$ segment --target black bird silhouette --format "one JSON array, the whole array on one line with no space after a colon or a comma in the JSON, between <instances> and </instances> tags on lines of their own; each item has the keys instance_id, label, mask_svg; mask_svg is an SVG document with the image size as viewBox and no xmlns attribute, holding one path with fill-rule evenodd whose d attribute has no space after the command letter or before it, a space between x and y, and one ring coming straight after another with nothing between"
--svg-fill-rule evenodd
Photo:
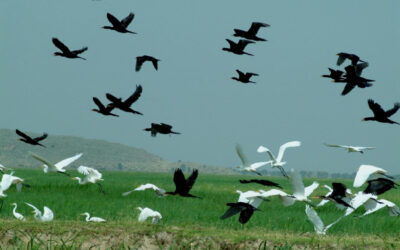
<instances>
[{"instance_id":1,"label":"black bird silhouette","mask_svg":"<svg viewBox=\"0 0 400 250\"><path fill-rule=\"evenodd\" d=\"M151 126L151 128L145 128L144 131L149 131L151 132L151 136L154 137L158 134L156 133L165 134L180 134L179 132L175 132L171 130L172 128L172 126L164 123L156 124L158 123L152 123Z\"/></svg>"},{"instance_id":2,"label":"black bird silhouette","mask_svg":"<svg viewBox=\"0 0 400 250\"><path fill-rule=\"evenodd\" d=\"M198 171L197 169L193 169L191 174L186 180L183 173L181 169L177 168L174 173L174 179L173 179L176 188L174 192L166 192L165 195L178 195L183 197L200 198L189 193L195 183L196 180L198 176Z\"/></svg>"},{"instance_id":3,"label":"black bird silhouette","mask_svg":"<svg viewBox=\"0 0 400 250\"><path fill-rule=\"evenodd\" d=\"M54 56L60 56L68 58L79 58L85 60L87 59L77 56L82 53L88 49L88 47L85 47L81 48L83 49L70 51L70 49L60 41L56 38L52 38L52 41L55 46L62 51L60 52L56 52L55 51Z\"/></svg>"},{"instance_id":4,"label":"black bird silhouette","mask_svg":"<svg viewBox=\"0 0 400 250\"><path fill-rule=\"evenodd\" d=\"M340 70L336 70L329 68L328 68L330 72L330 74L328 75L322 75L322 77L330 78L334 80L334 81L338 81L343 80L342 75L343 77L344 72Z\"/></svg>"},{"instance_id":5,"label":"black bird silhouette","mask_svg":"<svg viewBox=\"0 0 400 250\"><path fill-rule=\"evenodd\" d=\"M238 29L234 29L235 34L232 36L238 37L242 37L246 39L258 41L267 41L266 39L255 36L257 35L257 33L261 27L270 27L270 25L265 23L257 22L253 22L251 25L251 26L248 31L246 31Z\"/></svg>"},{"instance_id":6,"label":"black bird silhouette","mask_svg":"<svg viewBox=\"0 0 400 250\"><path fill-rule=\"evenodd\" d=\"M110 112L114 109L114 106L112 105L107 105L107 107L106 107L102 104L98 98L94 97L93 98L94 103L98 106L98 109L92 109L92 111L102 114L106 116L111 116L120 117L117 115Z\"/></svg>"},{"instance_id":7,"label":"black bird silhouette","mask_svg":"<svg viewBox=\"0 0 400 250\"><path fill-rule=\"evenodd\" d=\"M366 193L370 193L376 195L380 195L393 188L397 188L394 186L400 186L400 185L389 179L383 178L378 178L376 179L367 181L368 185L366 189L362 192Z\"/></svg>"},{"instance_id":8,"label":"black bird silhouette","mask_svg":"<svg viewBox=\"0 0 400 250\"><path fill-rule=\"evenodd\" d=\"M374 115L373 117L366 117L361 121L376 121L384 123L395 124L396 124L400 125L399 123L389 119L389 117L396 113L400 107L400 103L398 102L395 103L393 108L386 111L384 111L378 103L374 102L374 100L370 99L369 98L368 103L369 107L372 111Z\"/></svg>"},{"instance_id":9,"label":"black bird silhouette","mask_svg":"<svg viewBox=\"0 0 400 250\"><path fill-rule=\"evenodd\" d=\"M22 138L18 139L28 144L34 145L38 145L44 147L46 147L38 142L43 141L46 137L47 139L48 134L46 133L45 132L42 136L34 138L29 137L29 136L22 132L17 129L16 130L16 134L22 137Z\"/></svg>"},{"instance_id":10,"label":"black bird silhouette","mask_svg":"<svg viewBox=\"0 0 400 250\"><path fill-rule=\"evenodd\" d=\"M344 78L337 80L333 80L336 82L345 82L346 84L341 94L343 96L347 94L353 89L357 86L361 88L371 87L373 85L369 82L373 82L374 80L364 78L359 76L361 73L363 68L362 67L358 67L358 68L352 65L348 65L350 66L345 67L346 75L345 73Z\"/></svg>"},{"instance_id":11,"label":"black bird silhouette","mask_svg":"<svg viewBox=\"0 0 400 250\"><path fill-rule=\"evenodd\" d=\"M239 78L235 77L230 78L240 82L245 83L255 83L254 81L250 81L250 78L253 76L258 76L258 74L249 72L245 73L245 74L239 70L236 70L237 74L238 72Z\"/></svg>"},{"instance_id":12,"label":"black bird silhouette","mask_svg":"<svg viewBox=\"0 0 400 250\"><path fill-rule=\"evenodd\" d=\"M108 93L106 95L107 99L113 103L108 104L107 107L108 108L114 107L126 112L130 112L136 114L143 115L143 114L139 112L134 110L130 107L133 103L137 101L140 96L142 92L142 88L139 84L136 88L135 92L128 98L124 101L122 101L122 98L117 98L112 95Z\"/></svg>"},{"instance_id":13,"label":"black bird silhouette","mask_svg":"<svg viewBox=\"0 0 400 250\"><path fill-rule=\"evenodd\" d=\"M365 62L363 60L359 60L361 59L357 56L358 55L352 54L342 52L337 54L338 58L337 63L338 66L342 64L346 59L349 59L354 67L355 66L356 66L359 61L361 62Z\"/></svg>"},{"instance_id":14,"label":"black bird silhouette","mask_svg":"<svg viewBox=\"0 0 400 250\"><path fill-rule=\"evenodd\" d=\"M223 220L230 217L240 212L239 221L242 225L243 224L247 223L255 211L260 209L258 209L247 203L241 202L238 202L234 203L229 203L225 204L230 208L219 218Z\"/></svg>"},{"instance_id":15,"label":"black bird silhouette","mask_svg":"<svg viewBox=\"0 0 400 250\"><path fill-rule=\"evenodd\" d=\"M144 62L149 61L151 61L155 69L158 70L158 61L160 61L160 60L155 58L151 56L145 55L141 56L136 57L136 71L139 71L141 68Z\"/></svg>"},{"instance_id":16,"label":"black bird silhouette","mask_svg":"<svg viewBox=\"0 0 400 250\"><path fill-rule=\"evenodd\" d=\"M239 179L240 183L245 184L252 183L256 183L260 184L264 186L274 186L278 188L282 188L281 189L283 188L277 183L267 180L252 179L250 180L240 180Z\"/></svg>"},{"instance_id":17,"label":"black bird silhouette","mask_svg":"<svg viewBox=\"0 0 400 250\"><path fill-rule=\"evenodd\" d=\"M127 28L128 26L134 18L134 13L130 12L129 15L120 21L110 13L107 13L107 18L112 25L113 26L104 26L101 28L106 29L114 30L121 33L130 33L135 34L137 33L127 30Z\"/></svg>"},{"instance_id":18,"label":"black bird silhouette","mask_svg":"<svg viewBox=\"0 0 400 250\"><path fill-rule=\"evenodd\" d=\"M230 48L223 48L222 50L234 53L235 54L242 55L244 54L252 56L254 55L246 52L244 52L245 47L249 44L253 43L255 42L251 41L240 39L238 43L236 43L228 39L225 40L230 44Z\"/></svg>"},{"instance_id":19,"label":"black bird silhouette","mask_svg":"<svg viewBox=\"0 0 400 250\"><path fill-rule=\"evenodd\" d=\"M354 209L351 205L347 203L344 199L346 196L346 191L347 189L345 185L341 183L332 183L332 186L333 190L331 194L327 196L315 196L318 198L330 200L338 204L340 204L346 207L349 207Z\"/></svg>"}]
</instances>

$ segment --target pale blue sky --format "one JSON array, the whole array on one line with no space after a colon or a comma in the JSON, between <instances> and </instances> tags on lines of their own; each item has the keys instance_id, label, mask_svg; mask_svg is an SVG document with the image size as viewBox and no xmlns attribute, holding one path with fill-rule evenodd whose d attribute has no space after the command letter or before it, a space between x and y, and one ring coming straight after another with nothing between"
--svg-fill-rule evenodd
<instances>
[{"instance_id":1,"label":"pale blue sky","mask_svg":"<svg viewBox=\"0 0 400 250\"><path fill-rule=\"evenodd\" d=\"M353 172L362 164L373 164L399 174L400 126L360 121L363 117L371 115L366 99L372 98L381 104L384 109L391 108L395 101L400 101L399 71L400 41L400 1L254 1L248 2L227 0L207 1L83 1L5 0L0 2L0 76L1 84L0 99L1 127L41 133L46 131L50 134L71 135L102 139L138 147L172 161L181 160L224 166L235 166L240 162L234 149L236 142L241 143L249 158L256 161L267 159L255 151L261 143L276 152L281 144L290 140L301 140L303 147L287 150L288 168L337 172ZM355 53L370 64L362 76L377 80L372 88L356 89L346 96L340 96L343 86L321 77L331 67L335 68L338 52ZM125 98L133 92L137 83L143 86L142 97L132 107L145 115L140 116L119 112L121 118L105 117L91 111L94 106L91 98L97 95L104 103L106 91ZM259 35L269 41L249 45L247 49L255 57L234 55L220 50L227 45L226 38L238 40L231 36L234 28L247 29L253 21L267 22L271 27L260 30ZM105 13L110 12L120 19L132 12L136 15L129 28L139 34L122 34L100 28L108 23ZM61 58L51 55L57 50L51 42L51 37L57 37L72 49L90 47L83 55L88 61ZM152 137L141 129L148 127L152 121L168 123L183 135ZM352 145L376 146L376 150L362 154L350 154L338 149L325 148L323 142ZM139 73L134 71L134 58L146 54L160 58L159 71L146 64ZM255 85L243 85L230 79L237 69L259 73ZM400 112L392 118L400 121Z\"/></svg>"}]
</instances>

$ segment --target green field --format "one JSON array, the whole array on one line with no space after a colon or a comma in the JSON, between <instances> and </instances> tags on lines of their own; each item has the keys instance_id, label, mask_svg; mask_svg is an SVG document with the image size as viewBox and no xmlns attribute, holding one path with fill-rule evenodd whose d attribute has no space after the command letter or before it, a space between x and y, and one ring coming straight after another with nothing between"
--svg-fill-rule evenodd
<instances>
[{"instance_id":1,"label":"green field","mask_svg":"<svg viewBox=\"0 0 400 250\"><path fill-rule=\"evenodd\" d=\"M386 208L360 219L354 216L363 213L363 208L342 220L328 231L327 236L319 236L314 233L313 225L308 220L304 211L305 205L299 202L290 207L284 207L277 197L273 197L270 202L263 203L247 224L241 225L238 221L238 216L223 220L218 219L227 209L224 203L237 201L238 195L233 193L237 188L243 191L259 189L263 187L255 184L242 184L237 181L250 176L225 176L200 174L191 192L203 199L196 199L171 196L158 198L153 191L135 192L126 197L120 194L136 187L141 184L152 183L169 191L174 191L173 174L118 172L104 172L102 184L106 194L100 194L97 185L80 185L66 176L55 173L45 174L38 170L27 170L17 169L15 175L23 178L33 187L24 189L18 194L13 186L8 190L0 216L1 232L0 247L35 248L63 247L72 248L86 247L115 248L197 248L278 248L289 249L293 248L316 247L344 248L353 247L400 248L400 222L398 217L390 217ZM55 215L55 221L46 223L36 222L31 214L31 208L23 203L28 202L42 209L44 205L52 209ZM160 212L163 218L158 225L137 222L138 206L151 208ZM316 210L325 224L329 224L344 213L330 203ZM80 214L84 212L107 219L107 224L88 224ZM395 189L389 191L380 197L400 204L400 191ZM25 222L18 221L13 217L11 203L18 203L18 211L29 219ZM292 193L289 182L283 178L268 178L281 184L287 192ZM352 180L342 180L320 179L319 184L329 184L334 181L341 181L351 188ZM326 189L318 188L314 194L325 194ZM311 184L314 179L304 179L305 185ZM73 177L78 173L72 172ZM316 204L321 200L314 200Z\"/></svg>"}]
</instances>

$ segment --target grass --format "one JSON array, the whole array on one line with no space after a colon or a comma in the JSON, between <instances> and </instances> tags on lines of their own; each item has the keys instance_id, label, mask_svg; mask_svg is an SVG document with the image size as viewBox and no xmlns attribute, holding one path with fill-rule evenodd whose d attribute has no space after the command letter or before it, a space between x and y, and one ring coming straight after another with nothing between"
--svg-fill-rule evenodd
<instances>
[{"instance_id":1,"label":"grass","mask_svg":"<svg viewBox=\"0 0 400 250\"><path fill-rule=\"evenodd\" d=\"M45 174L38 170L17 169L15 175L24 178L32 187L23 189L21 193L17 193L14 187L9 189L0 216L0 244L32 249L39 248L65 247L72 248L99 246L118 248L140 248L148 244L154 248L187 248L196 247L222 248L289 249L296 246L327 247L357 247L400 248L400 220L396 217L390 217L386 208L360 219L354 216L363 213L363 207L328 230L327 235L323 237L315 235L313 226L304 213L304 204L298 203L290 207L284 207L277 198L272 198L270 202L265 202L259 207L261 211L255 213L247 224L240 225L237 216L224 220L218 219L227 209L224 203L236 201L238 196L234 191L238 189L244 191L261 189L258 184L239 184L238 179L250 176L221 176L200 174L198 179L192 190L193 194L203 198L194 199L171 196L158 198L153 191L135 192L126 197L120 194L145 183L152 183L167 190L174 190L172 174L107 172L103 172L105 196L99 192L97 185L79 185L68 177L55 173ZM52 209L55 215L55 221L48 223L37 223L32 217L30 208L23 203L28 202L42 209L44 205ZM138 206L151 208L160 212L163 218L158 225L137 222L139 211ZM325 224L329 224L344 213L330 203L316 210ZM83 211L107 219L107 224L89 224L84 221ZM400 204L400 192L395 189L389 191L380 197ZM18 203L18 211L28 218L27 222L16 221L12 214L12 202ZM292 192L287 179L272 177L270 179L281 184L288 193ZM340 181L351 187L351 180L336 180L322 179L317 181L321 184L329 184L334 181ZM327 191L320 187L315 194L323 194ZM311 184L315 179L304 179L305 185Z\"/></svg>"}]
</instances>

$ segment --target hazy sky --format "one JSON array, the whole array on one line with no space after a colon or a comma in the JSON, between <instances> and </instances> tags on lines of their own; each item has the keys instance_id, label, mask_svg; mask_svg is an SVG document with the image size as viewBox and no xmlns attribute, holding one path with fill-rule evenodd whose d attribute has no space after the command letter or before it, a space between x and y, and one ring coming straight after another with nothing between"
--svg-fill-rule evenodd
<instances>
[{"instance_id":1,"label":"hazy sky","mask_svg":"<svg viewBox=\"0 0 400 250\"><path fill-rule=\"evenodd\" d=\"M0 107L1 119L0 127L42 133L80 136L107 140L141 148L171 161L182 160L222 166L235 166L240 162L234 149L236 143L241 143L250 160L265 160L267 156L256 152L258 145L268 146L275 154L282 143L292 140L302 140L303 146L286 151L287 168L335 172L354 172L361 163L375 165L399 174L400 126L360 121L371 114L366 99L373 98L386 109L393 107L393 103L400 100L399 66L400 48L400 1L254 1L212 0L200 1L122 1L86 1L2 0L0 4ZM336 68L337 52L355 53L371 64L363 73L364 77L377 80L372 88L356 89L346 96L339 96L344 85L321 77L331 67ZM105 117L90 110L95 107L91 97L96 96L106 103L105 92L125 98L132 94L137 84L144 86L142 96L132 107L145 115L141 116L116 111L120 118ZM227 45L226 38L238 40L232 36L234 28L248 29L252 21L266 22L272 27L260 30L259 35L269 41L249 45L246 50L256 56L239 56L220 50ZM139 34L123 34L100 28L109 24L105 13L110 12L121 20L132 11L136 15L129 28ZM52 56L57 50L50 40L55 36L72 49L89 48L83 55L87 60L74 60ZM153 122L170 123L181 135L151 137L143 130ZM350 145L374 146L378 148L361 155L323 146L323 142ZM146 54L162 59L156 72L150 64L145 64L140 72L134 72L135 58ZM258 73L260 77L255 77L256 85L243 85L229 78L236 75L235 69ZM392 117L400 122L400 112Z\"/></svg>"}]
</instances>

